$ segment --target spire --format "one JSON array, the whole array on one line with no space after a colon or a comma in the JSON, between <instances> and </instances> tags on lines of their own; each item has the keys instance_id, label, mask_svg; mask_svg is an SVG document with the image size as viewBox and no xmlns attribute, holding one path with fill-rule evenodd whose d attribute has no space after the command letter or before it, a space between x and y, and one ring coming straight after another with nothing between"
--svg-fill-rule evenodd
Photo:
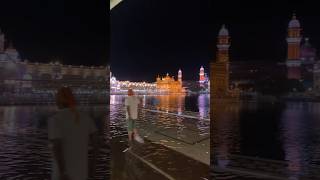
<instances>
[{"instance_id":1,"label":"spire","mask_svg":"<svg viewBox=\"0 0 320 180\"><path fill-rule=\"evenodd\" d=\"M219 36L228 36L229 34L229 33L225 25L226 24L223 24L219 32Z\"/></svg>"},{"instance_id":2,"label":"spire","mask_svg":"<svg viewBox=\"0 0 320 180\"><path fill-rule=\"evenodd\" d=\"M300 28L300 23L298 19L297 18L295 13L293 13L291 21L289 23L289 28Z\"/></svg>"},{"instance_id":3,"label":"spire","mask_svg":"<svg viewBox=\"0 0 320 180\"><path fill-rule=\"evenodd\" d=\"M182 79L182 72L180 68L179 67L178 76L178 81L180 81L181 83Z\"/></svg>"}]
</instances>

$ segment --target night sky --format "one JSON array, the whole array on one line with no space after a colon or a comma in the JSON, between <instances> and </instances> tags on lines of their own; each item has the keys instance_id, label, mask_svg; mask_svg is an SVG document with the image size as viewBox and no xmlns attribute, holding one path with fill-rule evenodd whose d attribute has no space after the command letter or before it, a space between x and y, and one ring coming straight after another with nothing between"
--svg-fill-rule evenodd
<instances>
[{"instance_id":1,"label":"night sky","mask_svg":"<svg viewBox=\"0 0 320 180\"><path fill-rule=\"evenodd\" d=\"M288 24L293 12L295 12L303 27L303 35L310 38L310 43L318 49L320 46L320 16L317 15L318 10L314 10L314 5L309 2L302 2L299 4L289 3L289 1L275 2L269 1L266 4L261 1L255 3L242 1L236 3L223 1L224 3L208 0L160 0L126 0L111 11L111 68L116 77L121 80L130 80L139 81L143 80L154 81L155 77L158 73L163 75L168 72L176 76L177 69L182 68L184 74L184 78L190 80L197 80L200 66L203 65L208 73L209 62L214 60L216 52L216 38L219 30L222 24L226 24L231 36L231 61L250 61L254 60L277 61L284 61L286 57L286 36Z\"/></svg>"},{"instance_id":2,"label":"night sky","mask_svg":"<svg viewBox=\"0 0 320 180\"><path fill-rule=\"evenodd\" d=\"M107 65L109 46L109 25L108 2L102 1L92 1L92 0L72 2L68 0L7 0L1 1L0 22L0 28L7 34L7 40L12 41L17 50L19 51L23 59L27 59L32 62L49 62L55 58L65 64L84 65Z\"/></svg>"}]
</instances>

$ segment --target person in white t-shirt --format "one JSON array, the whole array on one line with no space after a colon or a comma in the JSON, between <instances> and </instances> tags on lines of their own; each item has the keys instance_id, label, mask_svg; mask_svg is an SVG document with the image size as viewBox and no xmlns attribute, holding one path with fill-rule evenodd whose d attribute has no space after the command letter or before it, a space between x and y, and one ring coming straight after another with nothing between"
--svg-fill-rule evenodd
<instances>
[{"instance_id":1,"label":"person in white t-shirt","mask_svg":"<svg viewBox=\"0 0 320 180\"><path fill-rule=\"evenodd\" d=\"M125 100L126 114L126 119L128 128L126 129L128 130L129 146L131 145L133 139L140 143L144 143L144 140L139 136L138 131L136 127L136 121L138 118L138 107L140 103L140 99L134 95L134 91L131 89L128 90L128 95Z\"/></svg>"},{"instance_id":2,"label":"person in white t-shirt","mask_svg":"<svg viewBox=\"0 0 320 180\"><path fill-rule=\"evenodd\" d=\"M51 176L52 180L86 180L90 177L93 178L95 174L95 165L98 149L98 138L97 129L92 119L86 113L81 113L76 109L74 97L70 88L64 87L59 89L55 99L59 110L48 122L48 134L53 153L52 169L53 168ZM92 160L89 165L88 154L89 140L91 140L94 147L93 156Z\"/></svg>"}]
</instances>

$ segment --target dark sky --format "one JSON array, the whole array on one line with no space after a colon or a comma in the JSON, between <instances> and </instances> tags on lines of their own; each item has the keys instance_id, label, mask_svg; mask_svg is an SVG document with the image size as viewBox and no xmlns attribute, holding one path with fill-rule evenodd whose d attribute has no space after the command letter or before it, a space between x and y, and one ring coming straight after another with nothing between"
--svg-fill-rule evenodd
<instances>
[{"instance_id":1,"label":"dark sky","mask_svg":"<svg viewBox=\"0 0 320 180\"><path fill-rule=\"evenodd\" d=\"M157 74L163 74L168 73L175 75L179 67L183 69L185 79L198 79L198 72L201 65L204 65L208 73L208 63L214 59L216 51L216 37L222 24L225 23L230 32L232 42L231 51L231 61L237 61L255 60L282 61L286 58L286 34L288 23L295 11L303 27L303 35L310 37L310 41L316 48L320 47L320 17L314 7L310 2L292 3L294 1L287 1L262 3L264 1L248 2L243 1L231 2L223 1L224 3L208 0L129 0L125 1L111 11L111 67L114 74L121 80L125 79L138 81L143 80L153 81Z\"/></svg>"},{"instance_id":2,"label":"dark sky","mask_svg":"<svg viewBox=\"0 0 320 180\"><path fill-rule=\"evenodd\" d=\"M90 0L73 2L66 0L7 0L1 1L0 22L0 27L6 34L8 40L12 41L14 45L18 50L23 58L31 61L44 62L48 62L55 58L57 58L65 64L86 65L106 65L108 60L109 40L109 25L108 2L104 1L94 1Z\"/></svg>"}]
</instances>

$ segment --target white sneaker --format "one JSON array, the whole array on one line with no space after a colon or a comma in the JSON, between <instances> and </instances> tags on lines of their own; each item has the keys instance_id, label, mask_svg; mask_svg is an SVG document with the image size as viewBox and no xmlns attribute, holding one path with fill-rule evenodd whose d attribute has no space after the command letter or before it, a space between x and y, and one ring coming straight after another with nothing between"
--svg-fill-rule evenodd
<instances>
[{"instance_id":1,"label":"white sneaker","mask_svg":"<svg viewBox=\"0 0 320 180\"><path fill-rule=\"evenodd\" d=\"M140 143L144 143L143 137L142 139L139 135L135 135L134 137L134 141L135 140Z\"/></svg>"}]
</instances>

